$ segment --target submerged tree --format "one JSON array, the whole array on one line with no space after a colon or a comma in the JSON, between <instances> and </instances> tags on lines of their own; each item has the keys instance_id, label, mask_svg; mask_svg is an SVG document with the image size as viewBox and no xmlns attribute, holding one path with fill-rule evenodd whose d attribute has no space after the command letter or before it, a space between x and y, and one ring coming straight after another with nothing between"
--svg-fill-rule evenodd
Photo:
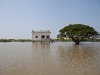
<instances>
[{"instance_id":1,"label":"submerged tree","mask_svg":"<svg viewBox=\"0 0 100 75\"><path fill-rule=\"evenodd\" d=\"M80 45L78 44L85 39L93 38L93 36L96 36L98 34L97 31L96 32L94 28L87 25L79 24L69 24L69 26L66 26L60 30L59 29L60 34L59 35L65 38L69 37L70 38L74 41L76 45Z\"/></svg>"}]
</instances>

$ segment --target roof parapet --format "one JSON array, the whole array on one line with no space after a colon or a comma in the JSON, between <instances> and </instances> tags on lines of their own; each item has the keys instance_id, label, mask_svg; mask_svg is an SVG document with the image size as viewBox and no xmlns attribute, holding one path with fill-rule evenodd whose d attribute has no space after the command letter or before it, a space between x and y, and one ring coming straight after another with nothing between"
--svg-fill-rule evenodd
<instances>
[{"instance_id":1,"label":"roof parapet","mask_svg":"<svg viewBox=\"0 0 100 75\"><path fill-rule=\"evenodd\" d=\"M32 30L32 32L50 32L50 30L38 30L36 31Z\"/></svg>"}]
</instances>

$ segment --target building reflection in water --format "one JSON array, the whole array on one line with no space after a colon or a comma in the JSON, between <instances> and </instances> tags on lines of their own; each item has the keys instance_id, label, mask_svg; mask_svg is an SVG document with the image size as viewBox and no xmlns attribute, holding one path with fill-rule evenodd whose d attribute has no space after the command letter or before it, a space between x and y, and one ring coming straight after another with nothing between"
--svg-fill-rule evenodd
<instances>
[{"instance_id":1,"label":"building reflection in water","mask_svg":"<svg viewBox=\"0 0 100 75\"><path fill-rule=\"evenodd\" d=\"M69 43L66 45L66 43L61 43L63 44L59 43L54 44L44 43L32 43L33 61L34 60L33 62L36 64L37 64L36 67L38 70L39 71L40 69L40 71L45 70L45 72L43 71L44 75L46 73L50 73L52 74L57 73L54 75L58 74L69 75L99 75L100 73L100 53L99 55L100 50L98 45L93 44L89 44L77 45L79 46L75 45L68 45Z\"/></svg>"},{"instance_id":2,"label":"building reflection in water","mask_svg":"<svg viewBox=\"0 0 100 75\"><path fill-rule=\"evenodd\" d=\"M57 43L1 43L0 46L1 48L0 53L0 75L100 75L100 43L87 43L77 46L70 42L67 43L61 42Z\"/></svg>"},{"instance_id":3,"label":"building reflection in water","mask_svg":"<svg viewBox=\"0 0 100 75\"><path fill-rule=\"evenodd\" d=\"M44 61L43 62L43 63L47 62L50 58L50 43L40 43L36 42L38 43L32 43L32 51L34 55L32 56L36 56L37 59L39 59L39 61ZM41 58L42 59L40 59L40 58ZM42 63L42 62L41 62L41 63Z\"/></svg>"}]
</instances>

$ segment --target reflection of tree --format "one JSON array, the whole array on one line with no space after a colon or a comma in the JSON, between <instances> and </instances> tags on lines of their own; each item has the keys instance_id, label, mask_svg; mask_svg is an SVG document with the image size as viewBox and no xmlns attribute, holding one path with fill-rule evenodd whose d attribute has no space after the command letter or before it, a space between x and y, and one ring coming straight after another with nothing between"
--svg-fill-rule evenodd
<instances>
[{"instance_id":1,"label":"reflection of tree","mask_svg":"<svg viewBox=\"0 0 100 75\"><path fill-rule=\"evenodd\" d=\"M62 46L59 46L58 49L59 52L58 52L61 59L61 62L65 64L66 65L63 65L68 67L69 64L69 66L78 67L87 67L91 65L92 66L97 63L98 60L97 59L98 54L99 56L98 51L100 50L96 50L94 46L93 45L91 46L80 46L82 45L78 46L74 45L75 46L68 46L67 48Z\"/></svg>"}]
</instances>

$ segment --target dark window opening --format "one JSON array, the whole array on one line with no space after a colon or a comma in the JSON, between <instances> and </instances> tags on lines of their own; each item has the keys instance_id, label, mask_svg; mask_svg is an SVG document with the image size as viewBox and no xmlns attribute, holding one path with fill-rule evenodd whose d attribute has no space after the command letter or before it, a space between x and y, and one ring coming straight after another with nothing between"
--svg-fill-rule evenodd
<instances>
[{"instance_id":1,"label":"dark window opening","mask_svg":"<svg viewBox=\"0 0 100 75\"><path fill-rule=\"evenodd\" d=\"M46 37L47 38L49 38L48 34Z\"/></svg>"},{"instance_id":2,"label":"dark window opening","mask_svg":"<svg viewBox=\"0 0 100 75\"><path fill-rule=\"evenodd\" d=\"M41 38L45 38L45 35L42 35Z\"/></svg>"},{"instance_id":3,"label":"dark window opening","mask_svg":"<svg viewBox=\"0 0 100 75\"><path fill-rule=\"evenodd\" d=\"M35 37L38 38L38 36Z\"/></svg>"}]
</instances>

